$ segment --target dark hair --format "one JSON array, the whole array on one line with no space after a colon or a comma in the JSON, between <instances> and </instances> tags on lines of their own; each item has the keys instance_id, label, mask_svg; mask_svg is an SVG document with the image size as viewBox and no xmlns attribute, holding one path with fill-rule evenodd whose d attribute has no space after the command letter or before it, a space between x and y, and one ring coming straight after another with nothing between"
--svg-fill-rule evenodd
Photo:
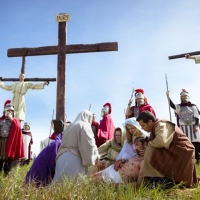
<instances>
[{"instance_id":1,"label":"dark hair","mask_svg":"<svg viewBox=\"0 0 200 200\"><path fill-rule=\"evenodd\" d=\"M140 141L142 144L143 147L145 142L148 143L148 137L144 138L145 137L136 137L134 141L135 144L136 141ZM137 155L141 156L140 155L140 152L137 148L136 151Z\"/></svg>"},{"instance_id":2,"label":"dark hair","mask_svg":"<svg viewBox=\"0 0 200 200\"><path fill-rule=\"evenodd\" d=\"M141 119L144 123L148 123L150 119L151 120L154 122L156 121L156 118L155 117L151 112L147 111L143 111L142 114L141 112L139 116L138 116L136 120L139 122Z\"/></svg>"},{"instance_id":3,"label":"dark hair","mask_svg":"<svg viewBox=\"0 0 200 200\"><path fill-rule=\"evenodd\" d=\"M146 141L148 144L148 137L144 138L145 137L136 137L134 141L135 144L136 141L140 141L142 144L143 146Z\"/></svg>"},{"instance_id":4,"label":"dark hair","mask_svg":"<svg viewBox=\"0 0 200 200\"><path fill-rule=\"evenodd\" d=\"M121 128L117 127L119 128L116 128L114 132L114 136L115 136L116 131L120 131L122 135L122 131Z\"/></svg>"}]
</instances>

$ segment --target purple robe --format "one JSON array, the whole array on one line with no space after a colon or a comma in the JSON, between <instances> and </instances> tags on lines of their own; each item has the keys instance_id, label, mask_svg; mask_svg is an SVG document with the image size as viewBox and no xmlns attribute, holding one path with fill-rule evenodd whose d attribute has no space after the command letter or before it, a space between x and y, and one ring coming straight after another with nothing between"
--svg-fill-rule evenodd
<instances>
[{"instance_id":1,"label":"purple robe","mask_svg":"<svg viewBox=\"0 0 200 200\"><path fill-rule=\"evenodd\" d=\"M51 142L46 148L44 148L36 158L31 167L29 171L26 176L26 180L25 183L27 184L33 181L34 182L35 182L37 187L41 186L45 186L49 184L53 178L55 171L56 162L55 161L57 154L59 148L62 140L63 133L61 133L56 137L55 141Z\"/></svg>"}]
</instances>

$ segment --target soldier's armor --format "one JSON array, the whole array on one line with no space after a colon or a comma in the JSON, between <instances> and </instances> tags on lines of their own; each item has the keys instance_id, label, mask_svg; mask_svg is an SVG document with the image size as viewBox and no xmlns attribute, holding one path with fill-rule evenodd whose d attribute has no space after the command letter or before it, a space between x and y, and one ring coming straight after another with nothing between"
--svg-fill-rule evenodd
<instances>
[{"instance_id":1,"label":"soldier's armor","mask_svg":"<svg viewBox=\"0 0 200 200\"><path fill-rule=\"evenodd\" d=\"M191 125L195 120L194 116L193 109L191 109L191 107L186 106L182 106L181 105L179 114L180 122L181 120L184 124L189 125Z\"/></svg>"},{"instance_id":2,"label":"soldier's armor","mask_svg":"<svg viewBox=\"0 0 200 200\"><path fill-rule=\"evenodd\" d=\"M11 123L13 123L9 120L5 119L1 120L0 121L0 136L4 138L8 137L10 129Z\"/></svg>"}]
</instances>

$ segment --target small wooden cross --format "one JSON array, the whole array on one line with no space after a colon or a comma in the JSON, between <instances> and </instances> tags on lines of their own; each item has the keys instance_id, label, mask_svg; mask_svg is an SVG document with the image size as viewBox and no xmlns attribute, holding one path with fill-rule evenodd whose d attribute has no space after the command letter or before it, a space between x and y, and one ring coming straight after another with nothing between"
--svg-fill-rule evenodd
<instances>
[{"instance_id":1,"label":"small wooden cross","mask_svg":"<svg viewBox=\"0 0 200 200\"><path fill-rule=\"evenodd\" d=\"M66 54L79 53L97 52L114 51L118 51L118 43L116 42L103 43L93 44L86 44L66 45L66 22L70 20L70 16L68 14L62 13L56 16L56 20L58 23L58 45L56 46L48 46L33 48L16 48L8 49L7 54L8 57L20 57L24 55L26 52L26 56L48 55L53 55L57 54L58 56L57 69L57 89L56 110L56 119L59 120L64 120L65 116L65 84L66 62Z\"/></svg>"}]
</instances>

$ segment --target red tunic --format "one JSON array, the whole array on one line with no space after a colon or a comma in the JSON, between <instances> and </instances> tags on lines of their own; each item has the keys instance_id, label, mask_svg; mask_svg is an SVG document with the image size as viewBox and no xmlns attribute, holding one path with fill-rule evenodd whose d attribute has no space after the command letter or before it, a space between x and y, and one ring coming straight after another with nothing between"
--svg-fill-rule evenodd
<instances>
[{"instance_id":1,"label":"red tunic","mask_svg":"<svg viewBox=\"0 0 200 200\"><path fill-rule=\"evenodd\" d=\"M11 158L15 160L18 160L24 157L24 146L21 127L19 120L17 118L13 118L10 128L9 135L8 139L6 144L5 155L7 158ZM5 119L5 116L2 116L0 119Z\"/></svg>"},{"instance_id":2,"label":"red tunic","mask_svg":"<svg viewBox=\"0 0 200 200\"><path fill-rule=\"evenodd\" d=\"M96 142L97 147L101 146L104 143L108 140L109 140L113 139L114 133L115 128L114 125L112 118L110 114L107 114L103 116L103 118L100 123L99 128L97 135Z\"/></svg>"},{"instance_id":3,"label":"red tunic","mask_svg":"<svg viewBox=\"0 0 200 200\"><path fill-rule=\"evenodd\" d=\"M139 106L139 114L144 111L146 111L144 110L151 112L156 118L156 115L154 109L152 108L153 107L148 104L144 104L144 105ZM134 113L130 114L132 115L126 116L126 119L133 117L137 117L139 116L134 116ZM132 106L131 108L130 106L130 110L133 110L135 106Z\"/></svg>"}]
</instances>

